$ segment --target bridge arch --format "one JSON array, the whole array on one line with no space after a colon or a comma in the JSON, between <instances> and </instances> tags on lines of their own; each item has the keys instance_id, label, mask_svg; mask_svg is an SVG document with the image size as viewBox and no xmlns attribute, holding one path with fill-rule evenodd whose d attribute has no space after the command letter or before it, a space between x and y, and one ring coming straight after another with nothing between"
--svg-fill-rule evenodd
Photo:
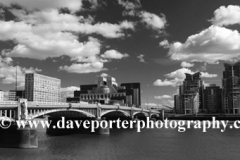
<instances>
[{"instance_id":1,"label":"bridge arch","mask_svg":"<svg viewBox=\"0 0 240 160\"><path fill-rule=\"evenodd\" d=\"M50 113L65 112L69 112L67 111L73 112L77 112L82 114L88 117L94 118L96 116L93 114L82 110L74 109L54 109L52 110L48 110L42 111L38 113L32 115L28 115L29 118L32 119L45 115L52 114Z\"/></svg>"},{"instance_id":2,"label":"bridge arch","mask_svg":"<svg viewBox=\"0 0 240 160\"><path fill-rule=\"evenodd\" d=\"M151 119L153 117L151 116L155 116L159 117L159 114L157 113L151 113L150 116Z\"/></svg>"},{"instance_id":3,"label":"bridge arch","mask_svg":"<svg viewBox=\"0 0 240 160\"><path fill-rule=\"evenodd\" d=\"M120 112L124 114L125 116L130 117L130 114L128 112L121 110L107 110L109 111L102 112L100 116L102 117L103 116L109 113Z\"/></svg>"},{"instance_id":4,"label":"bridge arch","mask_svg":"<svg viewBox=\"0 0 240 160\"><path fill-rule=\"evenodd\" d=\"M138 114L142 114L146 116L144 117L148 117L148 114L145 112L144 112L138 111L140 112L135 112L133 113L133 117Z\"/></svg>"}]
</instances>

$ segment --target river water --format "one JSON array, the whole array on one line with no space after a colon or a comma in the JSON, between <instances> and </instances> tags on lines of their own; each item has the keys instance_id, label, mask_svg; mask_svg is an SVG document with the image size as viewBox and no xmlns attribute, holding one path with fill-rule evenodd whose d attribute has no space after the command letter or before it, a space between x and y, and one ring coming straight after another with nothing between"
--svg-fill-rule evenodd
<instances>
[{"instance_id":1,"label":"river water","mask_svg":"<svg viewBox=\"0 0 240 160\"><path fill-rule=\"evenodd\" d=\"M82 134L78 134L57 136L51 136L47 135L45 129L38 129L39 147L38 149L22 149L0 148L0 160L10 159L11 160L136 160L175 160L205 160L209 159L224 160L236 160L240 158L240 130L234 129L228 129L223 133L218 129L211 129L204 133L200 130L193 129L189 129L182 133L181 133L176 129L145 129L138 133L132 129L123 130L115 129L111 130L111 135Z\"/></svg>"}]
</instances>

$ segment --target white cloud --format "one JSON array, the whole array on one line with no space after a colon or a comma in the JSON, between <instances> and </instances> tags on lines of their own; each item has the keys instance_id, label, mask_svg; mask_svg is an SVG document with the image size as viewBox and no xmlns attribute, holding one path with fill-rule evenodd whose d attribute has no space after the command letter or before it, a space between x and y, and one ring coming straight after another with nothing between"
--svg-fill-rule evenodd
<instances>
[{"instance_id":1,"label":"white cloud","mask_svg":"<svg viewBox=\"0 0 240 160\"><path fill-rule=\"evenodd\" d=\"M222 6L216 10L214 12L214 18L211 20L214 25L222 26L226 26L236 24L240 24L240 7L235 5L228 5L227 7L223 6Z\"/></svg>"},{"instance_id":2,"label":"white cloud","mask_svg":"<svg viewBox=\"0 0 240 160\"><path fill-rule=\"evenodd\" d=\"M76 73L98 72L107 69L103 68L103 63L108 62L107 59L100 58L101 43L98 39L90 37L86 40L81 42L79 39L78 33L89 34L96 33L109 38L116 38L124 36L123 29L130 29L134 30L134 24L131 22L123 21L118 24L112 24L104 22L92 24L93 22L92 17L85 18L81 16L77 16L73 14L61 13L56 9L48 9L37 11L27 12L23 10L11 9L10 11L19 19L16 21L0 21L0 40L5 41L12 40L16 45L11 49L3 50L2 55L10 57L19 57L44 60L49 57L59 57L64 55L69 56L74 63L80 63L69 66L60 67L60 69ZM109 50L102 55L102 57L116 59L120 59L129 55L125 54L122 54L114 50ZM81 70L86 68L86 71ZM76 68L80 69L78 72Z\"/></svg>"},{"instance_id":3,"label":"white cloud","mask_svg":"<svg viewBox=\"0 0 240 160\"><path fill-rule=\"evenodd\" d=\"M182 68L180 69L179 69L170 73L165 75L167 78L176 78L185 79L185 73L192 74L196 73L187 68ZM217 77L217 74L210 74L206 72L201 72L201 77L204 78L210 78Z\"/></svg>"},{"instance_id":4,"label":"white cloud","mask_svg":"<svg viewBox=\"0 0 240 160\"><path fill-rule=\"evenodd\" d=\"M140 8L141 6L140 0L127 1L125 0L118 0L118 3L123 6L126 10L134 10Z\"/></svg>"},{"instance_id":5,"label":"white cloud","mask_svg":"<svg viewBox=\"0 0 240 160\"><path fill-rule=\"evenodd\" d=\"M168 43L168 39L167 41L166 39L162 41L158 44L164 48L169 48L170 46L169 41Z\"/></svg>"},{"instance_id":6,"label":"white cloud","mask_svg":"<svg viewBox=\"0 0 240 160\"><path fill-rule=\"evenodd\" d=\"M103 73L99 76L102 77L107 77L110 76L106 73Z\"/></svg>"},{"instance_id":7,"label":"white cloud","mask_svg":"<svg viewBox=\"0 0 240 160\"><path fill-rule=\"evenodd\" d=\"M155 99L166 99L173 98L169 95L165 95L161 96L154 96Z\"/></svg>"},{"instance_id":8,"label":"white cloud","mask_svg":"<svg viewBox=\"0 0 240 160\"><path fill-rule=\"evenodd\" d=\"M153 84L155 86L171 86L175 87L181 85L184 80L186 76L185 73L192 74L196 73L187 68L182 68L180 69L179 69L170 73L166 74L165 77L170 78L170 80L166 79L163 82L161 79L157 79ZM201 72L201 77L204 78L212 78L217 77L217 74L210 74L206 72Z\"/></svg>"},{"instance_id":9,"label":"white cloud","mask_svg":"<svg viewBox=\"0 0 240 160\"><path fill-rule=\"evenodd\" d=\"M82 0L47 0L12 0L0 0L0 4L2 4L9 7L12 5L10 4L17 4L26 9L31 11L32 10L36 10L36 9L40 10L56 8L60 9L61 8L68 8L69 10L74 12L80 10L82 6Z\"/></svg>"},{"instance_id":10,"label":"white cloud","mask_svg":"<svg viewBox=\"0 0 240 160\"><path fill-rule=\"evenodd\" d=\"M181 67L189 68L194 66L194 64L193 63L183 62L181 63Z\"/></svg>"},{"instance_id":11,"label":"white cloud","mask_svg":"<svg viewBox=\"0 0 240 160\"><path fill-rule=\"evenodd\" d=\"M150 28L158 31L161 32L162 28L163 30L167 22L164 14L161 14L160 16L153 13L152 13L145 11L140 11L140 9L142 6L140 2L140 0L129 1L123 0L118 0L118 3L124 7L125 9L125 11L123 13L124 16L128 15L131 16L139 17L141 19L140 21L145 24L146 24L146 26Z\"/></svg>"},{"instance_id":12,"label":"white cloud","mask_svg":"<svg viewBox=\"0 0 240 160\"><path fill-rule=\"evenodd\" d=\"M217 77L217 74L210 74L206 72L201 72L201 77L206 78L212 78Z\"/></svg>"},{"instance_id":13,"label":"white cloud","mask_svg":"<svg viewBox=\"0 0 240 160\"><path fill-rule=\"evenodd\" d=\"M115 50L108 50L103 54L101 56L102 58L109 59L121 59L125 57L129 57L129 55L125 53L126 54L121 54L121 53Z\"/></svg>"},{"instance_id":14,"label":"white cloud","mask_svg":"<svg viewBox=\"0 0 240 160\"><path fill-rule=\"evenodd\" d=\"M104 68L103 67L103 63L99 62L94 62L96 63L89 63L77 64L73 64L69 66L60 66L59 68L60 70L64 70L70 73L83 73L98 72L103 71L108 69Z\"/></svg>"},{"instance_id":15,"label":"white cloud","mask_svg":"<svg viewBox=\"0 0 240 160\"><path fill-rule=\"evenodd\" d=\"M144 11L143 11L141 12L140 13L140 17L142 18L142 22L147 24L147 26L153 29L160 30L161 30L165 27L166 23L167 22L164 14L161 14L161 16L156 15L156 14Z\"/></svg>"},{"instance_id":16,"label":"white cloud","mask_svg":"<svg viewBox=\"0 0 240 160\"><path fill-rule=\"evenodd\" d=\"M138 56L136 57L138 58L140 62L145 63L144 56L146 55L141 54Z\"/></svg>"},{"instance_id":17,"label":"white cloud","mask_svg":"<svg viewBox=\"0 0 240 160\"><path fill-rule=\"evenodd\" d=\"M171 45L169 52L170 58L174 60L193 62L200 62L215 63L219 61L219 60L228 61L235 57L240 56L240 35L238 31L236 30L231 30L223 27L215 26L210 26L210 27L204 30L197 34L193 35L189 37L188 38L185 43L176 42Z\"/></svg>"},{"instance_id":18,"label":"white cloud","mask_svg":"<svg viewBox=\"0 0 240 160\"><path fill-rule=\"evenodd\" d=\"M165 79L163 82L161 79L157 79L153 84L155 86L171 86L175 87L180 85L182 81L182 79L174 78L176 79L169 80Z\"/></svg>"}]
</instances>

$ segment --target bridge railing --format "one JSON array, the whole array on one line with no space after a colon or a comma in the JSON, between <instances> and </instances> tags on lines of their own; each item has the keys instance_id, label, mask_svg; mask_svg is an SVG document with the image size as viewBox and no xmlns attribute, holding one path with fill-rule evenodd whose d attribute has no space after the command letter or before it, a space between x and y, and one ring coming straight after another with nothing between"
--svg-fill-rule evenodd
<instances>
[{"instance_id":1,"label":"bridge railing","mask_svg":"<svg viewBox=\"0 0 240 160\"><path fill-rule=\"evenodd\" d=\"M0 104L17 104L17 101L0 101Z\"/></svg>"}]
</instances>

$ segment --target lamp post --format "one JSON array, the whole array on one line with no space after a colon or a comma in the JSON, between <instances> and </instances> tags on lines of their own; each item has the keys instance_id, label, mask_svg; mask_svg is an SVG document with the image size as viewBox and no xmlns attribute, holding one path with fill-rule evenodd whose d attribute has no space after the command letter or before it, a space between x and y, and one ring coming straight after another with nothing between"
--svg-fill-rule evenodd
<instances>
[{"instance_id":1,"label":"lamp post","mask_svg":"<svg viewBox=\"0 0 240 160\"><path fill-rule=\"evenodd\" d=\"M16 64L16 80L15 93L15 100L17 101L18 100L17 97L17 68L18 68Z\"/></svg>"}]
</instances>

